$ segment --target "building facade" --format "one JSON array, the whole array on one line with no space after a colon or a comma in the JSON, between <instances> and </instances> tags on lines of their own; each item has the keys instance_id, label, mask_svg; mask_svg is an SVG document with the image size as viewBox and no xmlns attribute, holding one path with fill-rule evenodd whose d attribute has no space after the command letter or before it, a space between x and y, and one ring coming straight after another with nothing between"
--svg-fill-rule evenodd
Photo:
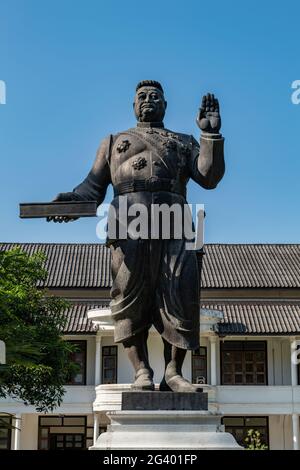
<instances>
[{"instance_id":1,"label":"building facade","mask_svg":"<svg viewBox=\"0 0 300 470\"><path fill-rule=\"evenodd\" d=\"M269 449L299 449L300 382L299 368L295 359L298 338L300 341L300 245L206 245L202 269L200 336L200 350L188 353L183 366L184 376L193 382L202 384L209 397L209 409L220 412L227 431L231 432L242 445L249 429L258 430ZM13 423L17 429L0 428L0 449L87 449L107 427L106 411L121 409L121 391L128 390L133 379L133 371L122 346L114 343L112 326L109 313L110 269L110 252L105 246L89 244L16 244L2 243L0 249L5 251L18 245L28 253L43 251L47 256L48 278L45 285L49 294L61 296L71 301L72 305L66 313L67 325L63 333L65 340L75 342L78 350L71 358L79 364L79 371L65 387L66 391L62 405L52 414L39 414L32 408L10 399L0 401L2 420ZM151 365L155 371L154 380L158 385L163 375L163 348L161 338L152 328L148 340Z\"/></svg>"}]
</instances>

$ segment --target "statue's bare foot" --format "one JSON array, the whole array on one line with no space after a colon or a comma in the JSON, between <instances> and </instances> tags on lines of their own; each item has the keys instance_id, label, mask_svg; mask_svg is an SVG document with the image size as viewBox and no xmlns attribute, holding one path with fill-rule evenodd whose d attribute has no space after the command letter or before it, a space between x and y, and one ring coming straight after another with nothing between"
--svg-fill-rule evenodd
<instances>
[{"instance_id":1,"label":"statue's bare foot","mask_svg":"<svg viewBox=\"0 0 300 470\"><path fill-rule=\"evenodd\" d=\"M200 392L203 390L202 389L191 383L187 380L182 377L182 375L178 374L176 370L173 368L169 368L167 367L165 374L165 381L168 387L174 392Z\"/></svg>"},{"instance_id":2,"label":"statue's bare foot","mask_svg":"<svg viewBox=\"0 0 300 470\"><path fill-rule=\"evenodd\" d=\"M135 382L131 385L131 389L135 391L144 391L142 390L149 391L154 390L153 376L153 372L152 369L150 369L142 368L137 371L135 375Z\"/></svg>"}]
</instances>

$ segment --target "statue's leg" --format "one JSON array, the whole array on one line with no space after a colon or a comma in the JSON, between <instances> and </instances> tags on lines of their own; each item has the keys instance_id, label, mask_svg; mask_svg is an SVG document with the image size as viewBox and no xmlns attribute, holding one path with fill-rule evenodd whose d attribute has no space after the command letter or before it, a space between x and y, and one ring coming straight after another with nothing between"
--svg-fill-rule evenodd
<instances>
[{"instance_id":1,"label":"statue's leg","mask_svg":"<svg viewBox=\"0 0 300 470\"><path fill-rule=\"evenodd\" d=\"M163 339L164 347L164 353L165 369L163 378L160 384L159 389L161 391L172 391L171 389L166 382L165 377L165 373L168 365L171 361L172 353L172 345L162 338Z\"/></svg>"},{"instance_id":2,"label":"statue's leg","mask_svg":"<svg viewBox=\"0 0 300 470\"><path fill-rule=\"evenodd\" d=\"M183 362L185 358L187 350L172 345L163 338L164 346L165 370L164 377L160 385L160 390L163 391L186 392L195 392L202 390L196 386L192 384L187 380L183 378L182 373L182 368Z\"/></svg>"},{"instance_id":3,"label":"statue's leg","mask_svg":"<svg viewBox=\"0 0 300 470\"><path fill-rule=\"evenodd\" d=\"M147 330L139 333L133 336L129 339L123 342L124 347L129 359L133 366L135 371L135 380L132 386L132 390L154 390L153 377L153 371L149 364L147 342L148 334Z\"/></svg>"}]
</instances>

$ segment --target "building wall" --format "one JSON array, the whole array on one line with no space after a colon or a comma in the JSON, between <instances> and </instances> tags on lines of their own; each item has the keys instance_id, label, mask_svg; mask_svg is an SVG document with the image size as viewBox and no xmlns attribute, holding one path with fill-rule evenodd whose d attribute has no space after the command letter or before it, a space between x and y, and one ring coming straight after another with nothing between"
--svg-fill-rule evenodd
<instances>
[{"instance_id":1,"label":"building wall","mask_svg":"<svg viewBox=\"0 0 300 470\"><path fill-rule=\"evenodd\" d=\"M292 423L291 416L287 415L270 415L269 418L269 442L271 450L292 450L293 446L292 439Z\"/></svg>"},{"instance_id":2,"label":"building wall","mask_svg":"<svg viewBox=\"0 0 300 470\"><path fill-rule=\"evenodd\" d=\"M148 347L150 364L154 371L154 383L160 383L164 373L164 366L163 343L159 335L150 334L148 340ZM117 379L119 384L131 383L134 379L134 371L122 344L118 344L118 364ZM191 378L191 352L188 350L183 366L183 374L189 381ZM115 345L113 336L106 336L102 338L101 346L110 346Z\"/></svg>"},{"instance_id":3,"label":"building wall","mask_svg":"<svg viewBox=\"0 0 300 470\"><path fill-rule=\"evenodd\" d=\"M41 416L37 413L35 414L22 414L22 426L20 444L20 448L23 450L38 450L38 443L39 421L39 416ZM93 414L87 414L87 427L93 428ZM48 415L58 415L55 412ZM83 414L78 413L78 415L83 416L85 415ZM92 431L89 431L89 434L92 435ZM71 415L74 416L74 414ZM12 440L13 440L13 435Z\"/></svg>"},{"instance_id":4,"label":"building wall","mask_svg":"<svg viewBox=\"0 0 300 470\"><path fill-rule=\"evenodd\" d=\"M95 383L95 347L96 349L95 340L95 335L66 335L65 334L64 339L68 341L81 341L83 340L87 342L87 347L86 374L86 385L94 385Z\"/></svg>"},{"instance_id":5,"label":"building wall","mask_svg":"<svg viewBox=\"0 0 300 470\"><path fill-rule=\"evenodd\" d=\"M291 385L291 355L290 340L291 339L287 338L281 340L281 343L283 362L282 372L283 382L284 385Z\"/></svg>"},{"instance_id":6,"label":"building wall","mask_svg":"<svg viewBox=\"0 0 300 470\"><path fill-rule=\"evenodd\" d=\"M292 433L292 418L286 413L291 413L290 409L291 403L289 397L287 402L285 397L291 392L289 387L283 387L291 384L290 347L290 339L286 337L228 337L217 339L216 346L217 367L217 381L220 386L220 345L222 341L233 340L252 341L267 340L268 368L268 385L265 389L263 396L259 393L262 389L256 386L254 395L251 386L228 386L216 387L216 399L221 404L220 411L226 415L234 415L238 416L249 415L269 415L269 443L272 450L293 448ZM71 340L87 340L87 387L81 386L68 386L64 403L54 414L73 414L83 415L88 413L88 426L93 426L92 404L94 399L95 353L95 335L72 335L65 338ZM34 413L34 409L28 409L27 414L16 407L22 415L21 449L28 450L38 449L38 414ZM154 380L158 384L163 376L164 367L163 344L159 334L151 333L148 340L150 362L155 372ZM128 359L122 344L118 344L118 383L123 384L131 383L134 378L134 371ZM201 337L201 346L207 347L207 361L208 385L211 379L210 368L210 341L208 337ZM183 374L187 379L191 380L191 352L188 350L183 368ZM115 344L112 335L102 337L101 347ZM299 401L298 394L295 394L296 406ZM10 403L9 411L13 411ZM295 392L300 387L296 387Z\"/></svg>"},{"instance_id":7,"label":"building wall","mask_svg":"<svg viewBox=\"0 0 300 470\"><path fill-rule=\"evenodd\" d=\"M36 450L38 447L38 414L23 414L22 417L21 438L20 445L22 450Z\"/></svg>"},{"instance_id":8,"label":"building wall","mask_svg":"<svg viewBox=\"0 0 300 470\"><path fill-rule=\"evenodd\" d=\"M291 385L291 374L290 343L289 338L269 338L268 341L268 381L269 385Z\"/></svg>"},{"instance_id":9,"label":"building wall","mask_svg":"<svg viewBox=\"0 0 300 470\"><path fill-rule=\"evenodd\" d=\"M270 450L290 450L293 448L292 439L292 423L290 415L271 415L269 418L269 446ZM20 447L23 450L34 450L38 449L38 428L39 414L22 414L22 427ZM91 428L93 425L93 414L87 414L87 426ZM12 440L13 442L13 435Z\"/></svg>"},{"instance_id":10,"label":"building wall","mask_svg":"<svg viewBox=\"0 0 300 470\"><path fill-rule=\"evenodd\" d=\"M286 450L291 450L293 449L293 445L292 426L292 419L291 415L287 415L283 417L283 446L282 448Z\"/></svg>"},{"instance_id":11,"label":"building wall","mask_svg":"<svg viewBox=\"0 0 300 470\"><path fill-rule=\"evenodd\" d=\"M268 385L291 385L290 344L289 338L263 337L229 337L217 339L216 346L216 353L217 361L216 365L217 375L217 384L221 385L221 358L220 354L222 342L235 340L240 341L266 341L267 345L268 375ZM151 332L148 339L148 346L150 363L154 371L154 379L155 383L159 383L163 375L164 367L163 344L159 334ZM87 385L95 385L95 335L69 335L64 338L68 340L87 340ZM118 344L118 383L131 383L134 379L134 371L128 359L122 344ZM201 337L200 344L207 348L207 379L208 385L211 381L211 369L210 342L208 337ZM192 372L191 367L191 352L188 351L184 362L183 369L184 376L190 381ZM104 346L115 345L113 335L109 336L103 336L101 342L101 348Z\"/></svg>"}]
</instances>

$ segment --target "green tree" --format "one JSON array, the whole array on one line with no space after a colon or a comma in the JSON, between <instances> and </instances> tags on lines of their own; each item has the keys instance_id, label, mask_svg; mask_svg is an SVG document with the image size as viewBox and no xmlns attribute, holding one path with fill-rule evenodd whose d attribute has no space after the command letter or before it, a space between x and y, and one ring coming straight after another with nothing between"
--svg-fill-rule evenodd
<instances>
[{"instance_id":1,"label":"green tree","mask_svg":"<svg viewBox=\"0 0 300 470\"><path fill-rule=\"evenodd\" d=\"M268 446L261 441L261 435L259 431L253 429L249 429L247 433L247 437L245 438L246 450L267 450Z\"/></svg>"},{"instance_id":2,"label":"green tree","mask_svg":"<svg viewBox=\"0 0 300 470\"><path fill-rule=\"evenodd\" d=\"M22 401L27 405L34 405L37 411L42 412L51 411L62 403L65 380L76 371L76 365L70 361L70 354L74 349L70 344L63 340L61 336L65 321L63 313L68 304L65 300L48 295L45 289L41 287L48 274L44 268L45 256L40 253L30 256L18 248L8 251L0 251L0 339L6 343L6 364L0 364L0 397L12 397Z\"/></svg>"}]
</instances>

